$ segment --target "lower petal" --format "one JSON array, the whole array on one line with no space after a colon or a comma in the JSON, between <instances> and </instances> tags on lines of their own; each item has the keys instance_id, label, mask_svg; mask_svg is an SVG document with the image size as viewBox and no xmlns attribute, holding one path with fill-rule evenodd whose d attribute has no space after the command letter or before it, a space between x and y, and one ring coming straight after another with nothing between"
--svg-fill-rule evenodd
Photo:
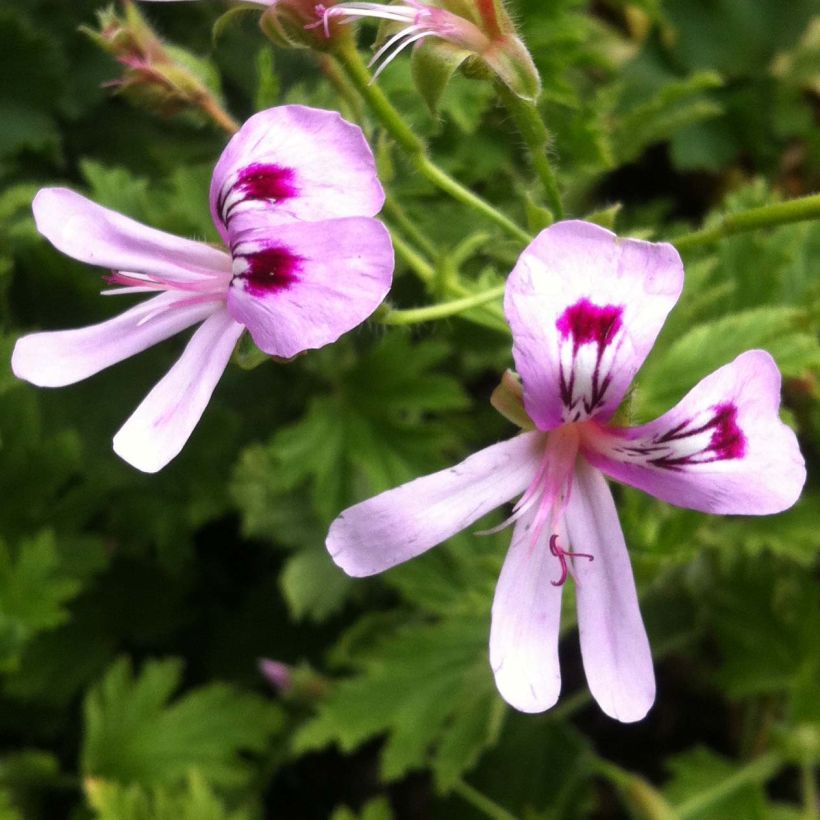
<instances>
[{"instance_id":1,"label":"lower petal","mask_svg":"<svg viewBox=\"0 0 820 820\"><path fill-rule=\"evenodd\" d=\"M545 529L533 543L531 528L537 509L537 505L517 522L511 546L504 563L494 596L490 641L490 661L497 687L504 700L520 711L530 713L542 712L554 705L560 695L561 682L558 651L562 588L553 584L556 572L556 563L548 548L550 532Z\"/></svg>"},{"instance_id":2,"label":"lower petal","mask_svg":"<svg viewBox=\"0 0 820 820\"><path fill-rule=\"evenodd\" d=\"M314 223L293 223L269 229L238 232L232 244L235 260L235 276L229 291L228 304L232 316L247 327L256 345L269 355L288 358L309 349L319 348L333 342L366 319L381 303L391 287L394 259L390 236L382 224L375 219L355 217Z\"/></svg>"},{"instance_id":3,"label":"lower petal","mask_svg":"<svg viewBox=\"0 0 820 820\"><path fill-rule=\"evenodd\" d=\"M598 430L583 449L588 460L612 478L643 490L672 504L711 513L758 515L780 512L795 503L805 483L806 469L795 435L779 418L780 374L772 357L765 351L753 349L699 382L675 408L649 424L626 430Z\"/></svg>"},{"instance_id":4,"label":"lower petal","mask_svg":"<svg viewBox=\"0 0 820 820\"><path fill-rule=\"evenodd\" d=\"M210 316L194 334L180 358L162 380L156 385L114 437L114 450L122 458L136 468L149 473L156 472L168 463L180 452L200 418L244 328L222 310Z\"/></svg>"},{"instance_id":5,"label":"lower petal","mask_svg":"<svg viewBox=\"0 0 820 820\"><path fill-rule=\"evenodd\" d=\"M164 293L139 304L111 319L96 325L78 329L30 334L17 341L12 356L12 369L17 377L42 387L59 387L78 382L161 341L205 319L217 309L218 302L208 302L179 307L174 304L189 298L186 293Z\"/></svg>"},{"instance_id":6,"label":"lower petal","mask_svg":"<svg viewBox=\"0 0 820 820\"><path fill-rule=\"evenodd\" d=\"M541 451L542 436L537 433L526 433L480 451L454 467L412 481L347 509L331 525L326 543L333 560L350 576L361 577L376 574L419 555L470 525L489 512L522 492L529 484L537 468Z\"/></svg>"},{"instance_id":7,"label":"lower petal","mask_svg":"<svg viewBox=\"0 0 820 820\"><path fill-rule=\"evenodd\" d=\"M602 474L579 457L572 492L564 515L571 550L592 554L593 560L574 561L579 631L583 663L590 691L601 708L607 715L623 722L635 722L645 716L655 700L655 681L651 652L639 608L636 589L626 546L611 493Z\"/></svg>"}]
</instances>

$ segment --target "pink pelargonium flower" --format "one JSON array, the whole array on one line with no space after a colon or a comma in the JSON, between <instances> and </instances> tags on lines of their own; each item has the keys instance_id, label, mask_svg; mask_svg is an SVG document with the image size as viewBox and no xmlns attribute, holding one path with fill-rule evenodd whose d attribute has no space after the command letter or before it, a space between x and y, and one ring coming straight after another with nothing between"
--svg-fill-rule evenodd
<instances>
[{"instance_id":1,"label":"pink pelargonium flower","mask_svg":"<svg viewBox=\"0 0 820 820\"><path fill-rule=\"evenodd\" d=\"M331 343L366 319L382 301L391 286L394 259L389 233L374 217L385 200L371 152L360 129L331 112L292 105L262 111L249 119L228 143L214 170L210 192L210 212L228 251L154 230L63 188L42 189L32 205L38 230L60 251L80 261L113 270L107 281L118 286L106 294L157 294L98 326L28 335L16 342L11 365L16 376L46 388L78 382L195 324L200 324L178 361L148 395L114 437L114 450L129 463L145 472L157 472L179 453L201 416L242 332L247 329L256 345L270 356L285 358Z\"/></svg>"},{"instance_id":2,"label":"pink pelargonium flower","mask_svg":"<svg viewBox=\"0 0 820 820\"><path fill-rule=\"evenodd\" d=\"M626 546L605 474L674 504L710 513L759 515L782 511L796 501L806 478L804 464L793 432L778 419L780 374L768 352L748 351L700 382L677 406L653 422L626 430L610 422L682 288L683 267L673 246L621 239L594 224L568 220L545 229L524 251L506 283L505 312L513 334L515 363L523 383L523 405L534 429L480 451L454 467L400 486L346 510L331 525L326 544L335 562L352 576L366 576L386 570L431 548L516 496L513 539L495 591L489 646L490 661L500 693L513 707L525 712L541 712L556 703L560 688L558 645L562 587L568 573L575 578L582 658L590 690L605 713L626 723L643 718L655 699L655 683L650 650L640 611Z\"/></svg>"}]
</instances>

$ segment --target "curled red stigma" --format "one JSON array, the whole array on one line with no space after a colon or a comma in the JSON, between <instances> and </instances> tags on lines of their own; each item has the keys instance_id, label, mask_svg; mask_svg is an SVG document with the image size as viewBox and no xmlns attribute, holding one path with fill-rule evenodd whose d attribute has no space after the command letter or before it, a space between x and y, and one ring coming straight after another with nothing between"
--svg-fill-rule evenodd
<instances>
[{"instance_id":1,"label":"curled red stigma","mask_svg":"<svg viewBox=\"0 0 820 820\"><path fill-rule=\"evenodd\" d=\"M561 575L558 581L550 581L553 586L561 586L565 583L569 570L566 556L577 557L583 557L593 562L594 556L590 554L568 551L564 550L558 543L558 535L553 534L550 538L549 543L549 548L552 555L558 558L561 566Z\"/></svg>"}]
</instances>

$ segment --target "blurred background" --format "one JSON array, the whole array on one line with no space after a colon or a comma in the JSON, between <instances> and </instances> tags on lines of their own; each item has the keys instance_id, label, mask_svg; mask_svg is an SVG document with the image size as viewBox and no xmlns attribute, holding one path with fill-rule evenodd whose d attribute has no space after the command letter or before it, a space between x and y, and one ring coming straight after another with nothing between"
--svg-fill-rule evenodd
<instances>
[{"instance_id":1,"label":"blurred background","mask_svg":"<svg viewBox=\"0 0 820 820\"><path fill-rule=\"evenodd\" d=\"M667 410L700 378L750 347L768 348L784 372L784 417L799 433L811 476L801 502L786 514L764 519L717 518L673 508L625 488L615 490L656 662L659 698L646 720L627 726L606 718L589 697L580 663L570 583L565 590L562 700L544 716L517 715L496 694L486 654L492 591L511 533L461 537L374 580L349 580L331 563L323 546L327 525L346 505L456 460L515 431L487 401L510 359L510 337L491 308L407 330L368 323L330 347L283 365L241 348L183 453L157 476L142 475L113 455L110 438L183 349L176 338L68 389L41 390L16 380L7 365L15 339L29 331L77 327L111 317L124 303L100 297L103 272L66 259L36 233L29 204L40 186L65 185L153 227L218 242L206 205L210 173L228 136L200 109L117 82L124 69L81 26L100 32L97 0L4 0L0 5L0 697L0 817L194 820L454 818L818 818L820 627L817 489L811 478L820 442L818 326L820 223L806 222L743 234L686 251L687 285L630 397L630 415L643 422ZM595 216L624 235L667 240L741 210L814 192L820 179L820 2L769 0L516 0L510 7L543 77L542 110L570 216ZM259 109L289 101L336 109L363 123L393 203L383 219L440 271L456 270L470 289L503 282L522 246L441 195L414 172L356 98L341 96L332 60L309 51L274 47L258 29L258 8L226 14L225 3L142 4L140 12L224 109L240 121ZM416 91L407 56L396 59L378 80L444 168L533 231L545 223L521 143L489 82L456 76L433 116ZM391 303L412 308L438 296L400 256ZM360 43L366 54L377 30L363 26Z\"/></svg>"}]
</instances>

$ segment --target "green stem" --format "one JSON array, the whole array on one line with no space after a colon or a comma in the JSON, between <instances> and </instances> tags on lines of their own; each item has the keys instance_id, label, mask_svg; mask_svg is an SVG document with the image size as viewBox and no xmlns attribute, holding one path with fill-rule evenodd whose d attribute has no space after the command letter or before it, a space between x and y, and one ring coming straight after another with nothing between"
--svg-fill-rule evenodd
<instances>
[{"instance_id":1,"label":"green stem","mask_svg":"<svg viewBox=\"0 0 820 820\"><path fill-rule=\"evenodd\" d=\"M394 231L390 231L394 248L397 254L425 284L430 285L434 281L436 274L435 267L422 257L422 256Z\"/></svg>"},{"instance_id":2,"label":"green stem","mask_svg":"<svg viewBox=\"0 0 820 820\"><path fill-rule=\"evenodd\" d=\"M419 229L400 204L389 194L386 199L384 208L385 212L390 218L408 237L414 243L429 257L436 258L440 253L433 243Z\"/></svg>"},{"instance_id":3,"label":"green stem","mask_svg":"<svg viewBox=\"0 0 820 820\"><path fill-rule=\"evenodd\" d=\"M678 820L682 820L700 814L706 809L745 786L756 783L764 783L778 771L784 763L779 753L770 752L753 760L721 782L710 788L701 791L691 798L675 807Z\"/></svg>"},{"instance_id":4,"label":"green stem","mask_svg":"<svg viewBox=\"0 0 820 820\"><path fill-rule=\"evenodd\" d=\"M398 310L390 310L379 319L382 323L392 325L405 325L416 324L450 317L500 298L504 292L504 284L478 294L422 308Z\"/></svg>"},{"instance_id":5,"label":"green stem","mask_svg":"<svg viewBox=\"0 0 820 820\"><path fill-rule=\"evenodd\" d=\"M417 136L378 86L372 83L371 74L355 47L345 44L336 49L334 54L352 82L381 123L405 151L419 173L434 185L457 201L481 214L499 226L515 239L524 242L530 242L530 235L504 214L460 183L435 164L428 156L424 142Z\"/></svg>"},{"instance_id":6,"label":"green stem","mask_svg":"<svg viewBox=\"0 0 820 820\"><path fill-rule=\"evenodd\" d=\"M491 799L464 781L459 779L455 783L452 788L453 792L461 797L479 811L493 820L516 820L515 816Z\"/></svg>"},{"instance_id":7,"label":"green stem","mask_svg":"<svg viewBox=\"0 0 820 820\"><path fill-rule=\"evenodd\" d=\"M801 781L801 787L804 810L803 812L805 820L816 820L820 815L820 797L818 797L818 793L815 768L810 762L803 762L800 767Z\"/></svg>"},{"instance_id":8,"label":"green stem","mask_svg":"<svg viewBox=\"0 0 820 820\"><path fill-rule=\"evenodd\" d=\"M669 241L681 252L709 245L734 234L801 221L820 219L820 193L809 196L750 209L739 213L725 215L713 226L673 238Z\"/></svg>"},{"instance_id":9,"label":"green stem","mask_svg":"<svg viewBox=\"0 0 820 820\"><path fill-rule=\"evenodd\" d=\"M564 212L556 176L548 157L551 141L551 137L534 102L523 99L515 94L504 83L496 82L496 90L503 104L512 117L517 128L528 149L531 164L543 187L547 203L556 219L562 219Z\"/></svg>"}]
</instances>

